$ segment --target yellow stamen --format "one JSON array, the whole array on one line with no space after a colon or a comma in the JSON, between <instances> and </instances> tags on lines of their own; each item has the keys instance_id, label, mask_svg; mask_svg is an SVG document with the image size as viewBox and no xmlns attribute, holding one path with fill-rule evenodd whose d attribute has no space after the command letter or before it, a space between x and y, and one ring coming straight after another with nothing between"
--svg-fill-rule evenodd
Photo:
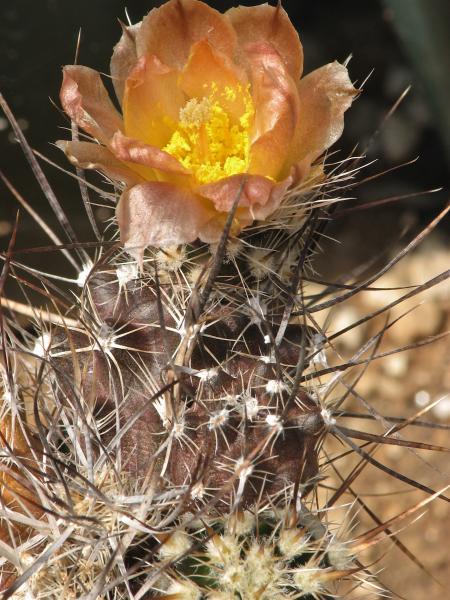
<instances>
[{"instance_id":1,"label":"yellow stamen","mask_svg":"<svg viewBox=\"0 0 450 600\"><path fill-rule=\"evenodd\" d=\"M246 172L249 164L250 134L255 109L248 88L244 88L240 85L233 87L228 86L219 92L217 84L210 86L210 93L201 99L191 98L180 111L179 122L169 142L163 149L179 160L184 166L192 172L198 182L202 184L213 182L225 177ZM235 114L238 105L242 107L240 114Z\"/></svg>"}]
</instances>

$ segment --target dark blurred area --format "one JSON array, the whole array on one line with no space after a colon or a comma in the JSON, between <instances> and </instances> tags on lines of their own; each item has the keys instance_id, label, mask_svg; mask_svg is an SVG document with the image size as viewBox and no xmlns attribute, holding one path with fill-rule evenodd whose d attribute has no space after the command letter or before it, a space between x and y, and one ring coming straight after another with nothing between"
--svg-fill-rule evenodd
<instances>
[{"instance_id":1,"label":"dark blurred area","mask_svg":"<svg viewBox=\"0 0 450 600\"><path fill-rule=\"evenodd\" d=\"M414 165L397 170L357 190L358 202L424 191L447 185L450 165L446 148L449 132L450 101L433 102L434 95L445 92L442 74L431 64L428 68L415 59L420 48L411 48L411 37L429 45L432 41L420 30L425 21L413 16L412 7L422 10L432 4L434 25L440 21L445 25L449 9L448 3L440 0L426 3L416 0L389 0L372 2L323 0L310 1L286 0L282 3L300 32L304 48L306 73L332 60L343 61L352 53L349 69L353 80L359 85L370 75L364 86L364 92L346 116L345 135L336 145L338 158L345 158L357 144L356 153L362 152L377 130L382 129L371 141L366 163L376 159L376 163L362 172L371 175L420 156ZM64 155L51 144L56 140L69 137L66 118L60 113L58 95L61 78L61 65L73 63L78 33L81 27L80 63L108 73L111 50L121 34L117 18L137 22L155 3L138 0L80 0L73 2L67 0L18 1L0 3L0 89L9 103L32 147L68 169ZM54 224L49 208L33 177L5 119L0 117L0 168L37 210ZM446 190L433 194L428 193L379 209L367 221L373 225L373 217L388 237L396 235L396 224L406 218L424 223L446 200ZM46 172L82 240L92 240L92 233L85 229L86 219L81 207L77 185L72 179L47 165ZM0 208L0 246L6 246L18 205L6 189L2 186ZM20 247L44 242L28 215L22 214L18 243ZM382 126L383 118L410 83L413 88L387 123ZM222 10L233 6L233 1L213 2L214 7ZM364 217L357 227L364 239ZM413 36L406 35L414 25L418 27ZM433 96L433 85L439 85ZM443 116L443 105L448 113Z\"/></svg>"}]
</instances>

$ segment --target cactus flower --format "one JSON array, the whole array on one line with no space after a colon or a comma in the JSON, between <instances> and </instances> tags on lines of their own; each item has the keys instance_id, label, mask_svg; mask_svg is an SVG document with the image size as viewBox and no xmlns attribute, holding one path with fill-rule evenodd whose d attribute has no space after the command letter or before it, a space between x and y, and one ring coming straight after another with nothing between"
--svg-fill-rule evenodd
<instances>
[{"instance_id":1,"label":"cactus flower","mask_svg":"<svg viewBox=\"0 0 450 600\"><path fill-rule=\"evenodd\" d=\"M60 142L71 161L81 167L98 169L114 180L126 184L116 210L123 245L139 259L147 245L160 247L199 240L211 243L218 240L229 212L239 193L239 201L232 228L234 234L255 220L265 220L277 209L286 193L308 177L311 165L342 133L344 112L349 107L356 92L343 65L333 62L302 78L303 54L298 35L282 6L236 7L222 14L198 0L170 0L162 6L154 9L138 24L125 27L111 59L112 82L122 110L121 115L111 100L98 72L87 67L75 65L65 66L61 94L62 107L78 126L95 139L95 143L84 141Z\"/></svg>"}]
</instances>

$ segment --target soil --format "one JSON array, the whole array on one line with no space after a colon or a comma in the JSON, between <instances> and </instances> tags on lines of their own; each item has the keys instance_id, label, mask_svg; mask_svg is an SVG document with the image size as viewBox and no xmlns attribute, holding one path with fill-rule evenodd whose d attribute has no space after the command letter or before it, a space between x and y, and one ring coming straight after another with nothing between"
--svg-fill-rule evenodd
<instances>
[{"instance_id":1,"label":"soil","mask_svg":"<svg viewBox=\"0 0 450 600\"><path fill-rule=\"evenodd\" d=\"M386 317L390 321L405 315L385 332L377 354L409 346L433 336L443 336L429 344L372 361L356 387L359 398L353 397L346 406L347 410L368 414L361 398L382 415L409 418L423 410L420 420L436 425L450 426L450 336L444 335L450 331L450 282L447 281L404 303L359 328L349 331L336 345L337 355L330 356L330 364L347 361L371 335L375 335L386 326ZM445 500L438 499L405 520L393 523L390 529L423 566L419 567L395 546L393 540L387 540L368 550L365 564L375 563L373 570L381 570L380 579L383 584L407 600L440 600L450 581L448 542L450 534L450 508ZM427 494L389 476L369 464L352 488L383 523L427 498ZM411 449L386 444L377 450L375 458L385 466L437 491L442 489L450 480L448 453ZM373 284L380 288L396 288L419 284L448 269L450 262L450 248L446 240L435 237ZM384 306L408 292L410 288L399 290L366 291L337 309L326 332L331 333ZM403 439L449 447L449 430L410 425L399 431ZM380 434L389 429L382 422L343 418L337 422L354 429ZM361 508L358 513L358 533L373 529L377 524ZM337 463L341 473L347 474L358 461L358 457L354 455ZM342 452L341 444L332 444L333 451Z\"/></svg>"}]
</instances>

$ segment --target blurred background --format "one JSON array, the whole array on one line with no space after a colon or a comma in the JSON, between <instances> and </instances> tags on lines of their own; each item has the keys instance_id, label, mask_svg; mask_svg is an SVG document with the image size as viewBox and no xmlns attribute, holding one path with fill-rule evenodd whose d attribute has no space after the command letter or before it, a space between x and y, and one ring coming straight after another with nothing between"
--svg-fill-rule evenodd
<instances>
[{"instance_id":1,"label":"blurred background","mask_svg":"<svg viewBox=\"0 0 450 600\"><path fill-rule=\"evenodd\" d=\"M337 160L366 150L366 162L377 161L362 172L371 176L420 157L414 164L395 170L352 191L355 204L397 196L410 197L337 220L328 232L342 243L330 242L331 252L324 248L324 258L316 266L324 276L333 279L378 253L395 252L406 242L398 239L407 228L410 237L437 214L447 201L450 166L450 3L446 0L344 0L283 0L283 4L300 33L305 50L305 73L334 60L343 61L351 54L349 73L357 86L366 80L363 93L347 114L344 137L336 144ZM39 0L0 1L0 89L11 107L32 147L65 168L69 168L62 153L52 145L57 139L68 139L68 122L60 112L58 97L62 65L73 63L78 33L81 27L80 63L108 73L111 52L121 33L117 18L127 22L125 7L132 23L140 20L155 3L141 0ZM450 346L446 340L429 347L372 365L363 381L364 393L381 411L406 416L439 397L443 399L431 416L438 422L450 421ZM449 516L444 503L434 503L429 516L407 530L402 539L436 577L449 581L448 562ZM430 239L381 283L386 287L417 284L450 267L450 223L448 217ZM0 114L0 168L22 194L59 234L59 229L43 195L35 181L5 118ZM429 295L426 306L402 322L390 345L398 346L450 329L450 289L442 287ZM393 553L386 562L397 565L382 578L407 600L439 599L443 593L438 585L403 556ZM77 182L48 165L44 169L82 242L94 240L81 204ZM393 490L388 481L378 487L370 470L365 489L377 488L381 499L372 498L371 506L380 518L389 518L419 498L406 494L395 496L388 502L380 496ZM359 298L335 316L334 328L340 326L391 300L393 292ZM0 182L0 250L7 246L18 205ZM17 245L21 248L49 243L33 221L22 210ZM56 254L27 257L27 262L42 268L63 269ZM408 469L408 453L397 454L393 448L384 461L394 468ZM385 124L382 120L409 85L412 90ZM362 338L343 340L342 352L352 353ZM439 432L424 436L428 442L448 444ZM98 208L96 217L101 221L111 216L110 212ZM233 2L211 2L221 11L232 6Z\"/></svg>"}]
</instances>

